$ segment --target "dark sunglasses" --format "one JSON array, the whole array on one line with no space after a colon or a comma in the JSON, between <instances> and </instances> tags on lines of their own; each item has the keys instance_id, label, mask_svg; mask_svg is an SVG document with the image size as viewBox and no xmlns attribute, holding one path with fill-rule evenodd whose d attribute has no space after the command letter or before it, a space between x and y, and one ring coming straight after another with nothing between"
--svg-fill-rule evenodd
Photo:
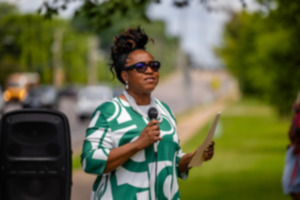
<instances>
[{"instance_id":1,"label":"dark sunglasses","mask_svg":"<svg viewBox=\"0 0 300 200\"><path fill-rule=\"evenodd\" d=\"M132 65L128 67L124 67L123 70L129 71L130 70L136 69L136 71L140 73L144 73L147 69L148 65L152 70L152 71L157 72L159 70L160 66L160 62L158 61L152 61L148 62L148 64L144 62L139 62Z\"/></svg>"}]
</instances>

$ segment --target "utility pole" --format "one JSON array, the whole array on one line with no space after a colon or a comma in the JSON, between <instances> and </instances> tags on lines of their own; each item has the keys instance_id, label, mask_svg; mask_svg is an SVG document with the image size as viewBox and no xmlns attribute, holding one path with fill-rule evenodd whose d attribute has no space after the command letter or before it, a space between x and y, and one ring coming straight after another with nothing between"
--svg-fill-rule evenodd
<instances>
[{"instance_id":1,"label":"utility pole","mask_svg":"<svg viewBox=\"0 0 300 200\"><path fill-rule=\"evenodd\" d=\"M180 71L182 75L183 79L183 92L185 104L186 109L187 108L189 108L192 104L191 99L192 101L191 88L191 82L189 72L189 68L186 54L185 53L182 48L181 41L184 37L184 32L187 30L186 25L187 22L185 17L187 13L185 13L186 9L186 7L182 7L180 13L181 13L180 18L178 21L180 30L179 31L180 41L177 52L177 67Z\"/></svg>"},{"instance_id":2,"label":"utility pole","mask_svg":"<svg viewBox=\"0 0 300 200\"><path fill-rule=\"evenodd\" d=\"M98 76L97 78L98 72L97 68L99 52L98 50L99 40L96 36L90 36L88 40L88 62L87 75L87 79L88 85L96 85L98 82Z\"/></svg>"},{"instance_id":3,"label":"utility pole","mask_svg":"<svg viewBox=\"0 0 300 200\"><path fill-rule=\"evenodd\" d=\"M63 30L59 28L55 30L54 35L54 40L52 48L53 58L53 85L56 89L57 88L61 87L64 81L64 73L62 65L62 48L63 34Z\"/></svg>"}]
</instances>

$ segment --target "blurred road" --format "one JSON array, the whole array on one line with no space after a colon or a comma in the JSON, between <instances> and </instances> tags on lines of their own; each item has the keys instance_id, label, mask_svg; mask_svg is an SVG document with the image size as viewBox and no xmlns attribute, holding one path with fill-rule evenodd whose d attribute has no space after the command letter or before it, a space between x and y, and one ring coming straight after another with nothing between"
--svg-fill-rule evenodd
<instances>
[{"instance_id":1,"label":"blurred road","mask_svg":"<svg viewBox=\"0 0 300 200\"><path fill-rule=\"evenodd\" d=\"M182 142L186 141L200 126L205 124L218 110L223 109L225 105L223 101L220 104L220 99L224 99L228 96L236 98L237 94L237 86L231 76L224 71L209 71L191 70L189 73L188 85L185 78L179 73L175 73L171 75L164 80L160 82L153 94L157 98L167 103L176 114L190 110L195 112L191 112L190 117L185 119L178 123L178 129L180 134L180 129L184 129L184 136L178 135ZM71 133L72 147L74 154L79 154L81 150L82 144L85 134L85 130L89 124L89 120L81 121L76 116L75 111L76 99L62 98L59 103L59 110L67 115L70 125ZM87 175L80 169L73 172L72 200L78 200L89 199L89 197L93 181L96 176ZM16 104L10 104L5 108L5 112L16 109L20 109L20 106ZM200 105L204 106L207 105L207 109L199 111L194 108Z\"/></svg>"}]
</instances>

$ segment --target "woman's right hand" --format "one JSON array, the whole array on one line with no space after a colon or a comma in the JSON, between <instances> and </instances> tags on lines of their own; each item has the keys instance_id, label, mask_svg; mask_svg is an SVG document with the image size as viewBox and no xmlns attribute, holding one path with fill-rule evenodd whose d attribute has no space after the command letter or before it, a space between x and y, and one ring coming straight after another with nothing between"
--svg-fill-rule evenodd
<instances>
[{"instance_id":1,"label":"woman's right hand","mask_svg":"<svg viewBox=\"0 0 300 200\"><path fill-rule=\"evenodd\" d=\"M128 143L116 148L112 149L109 154L106 167L103 173L107 173L115 169L120 166L133 156L134 154L143 149L144 149L152 144L157 141L163 139L158 135L160 134L160 130L158 125L159 121L155 120L151 120L143 130L140 134L140 135L135 141Z\"/></svg>"},{"instance_id":2,"label":"woman's right hand","mask_svg":"<svg viewBox=\"0 0 300 200\"><path fill-rule=\"evenodd\" d=\"M141 150L146 148L152 144L157 141L162 140L162 139L160 136L160 129L158 123L159 125L159 121L155 120L151 120L143 130L137 140L135 141L138 149Z\"/></svg>"}]
</instances>

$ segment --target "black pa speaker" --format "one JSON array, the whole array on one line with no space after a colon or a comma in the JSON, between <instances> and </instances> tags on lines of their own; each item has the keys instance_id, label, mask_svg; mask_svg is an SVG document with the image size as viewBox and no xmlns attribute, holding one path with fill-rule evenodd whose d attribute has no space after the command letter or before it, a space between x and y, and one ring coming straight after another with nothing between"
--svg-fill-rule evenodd
<instances>
[{"instance_id":1,"label":"black pa speaker","mask_svg":"<svg viewBox=\"0 0 300 200\"><path fill-rule=\"evenodd\" d=\"M6 113L2 116L0 127L0 200L69 200L71 191L71 149L69 123L67 117L62 113L57 111L47 110L27 109L29 110L19 110Z\"/></svg>"}]
</instances>

